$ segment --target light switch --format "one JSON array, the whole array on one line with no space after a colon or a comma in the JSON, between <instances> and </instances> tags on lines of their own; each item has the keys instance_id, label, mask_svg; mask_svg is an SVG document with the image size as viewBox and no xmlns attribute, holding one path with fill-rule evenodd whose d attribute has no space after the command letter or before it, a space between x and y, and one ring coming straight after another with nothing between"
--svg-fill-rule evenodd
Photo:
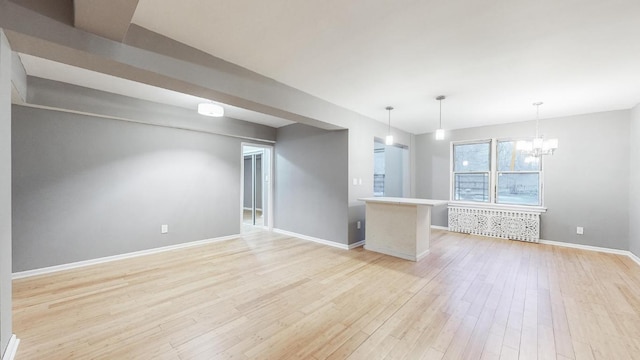
<instances>
[{"instance_id":1,"label":"light switch","mask_svg":"<svg viewBox=\"0 0 640 360\"><path fill-rule=\"evenodd\" d=\"M168 233L168 226L167 224L163 224L162 226L161 224L161 233L164 234Z\"/></svg>"}]
</instances>

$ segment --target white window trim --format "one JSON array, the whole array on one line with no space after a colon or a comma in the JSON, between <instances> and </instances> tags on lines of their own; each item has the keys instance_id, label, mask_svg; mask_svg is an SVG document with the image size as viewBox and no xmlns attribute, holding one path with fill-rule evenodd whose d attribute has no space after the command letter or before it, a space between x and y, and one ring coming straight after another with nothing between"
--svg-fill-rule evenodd
<instances>
[{"instance_id":1,"label":"white window trim","mask_svg":"<svg viewBox=\"0 0 640 360\"><path fill-rule=\"evenodd\" d=\"M520 140L513 138L491 138L487 139L482 139L458 141L450 141L450 173L450 199L449 206L460 206L476 208L530 212L539 214L548 211L544 204L544 160L541 158L539 189L541 205L530 205L504 204L496 203L497 197L497 145L498 141L515 141ZM453 200L455 188L454 183L454 145L486 143L489 142L491 147L490 166L489 177L490 175L490 191L489 202L477 202Z\"/></svg>"}]
</instances>

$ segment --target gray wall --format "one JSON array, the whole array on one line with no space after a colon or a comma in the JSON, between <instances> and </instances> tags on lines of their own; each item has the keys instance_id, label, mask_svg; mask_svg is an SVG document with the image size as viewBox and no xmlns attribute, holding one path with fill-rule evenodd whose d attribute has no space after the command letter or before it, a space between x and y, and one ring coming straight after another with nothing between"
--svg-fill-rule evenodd
<instances>
[{"instance_id":1,"label":"gray wall","mask_svg":"<svg viewBox=\"0 0 640 360\"><path fill-rule=\"evenodd\" d=\"M175 129L18 106L13 106L13 271L21 271L239 233L241 139L185 130ZM161 224L169 224L169 234L160 234Z\"/></svg>"},{"instance_id":2,"label":"gray wall","mask_svg":"<svg viewBox=\"0 0 640 360\"><path fill-rule=\"evenodd\" d=\"M346 130L328 131L301 124L292 124L278 129L275 153L275 191L274 210L276 214L274 228L344 244L348 244L348 135Z\"/></svg>"},{"instance_id":3,"label":"gray wall","mask_svg":"<svg viewBox=\"0 0 640 360\"><path fill-rule=\"evenodd\" d=\"M629 212L629 250L637 256L640 256L640 228L636 225L640 224L640 104L631 110L630 141L630 179Z\"/></svg>"},{"instance_id":4,"label":"gray wall","mask_svg":"<svg viewBox=\"0 0 640 360\"><path fill-rule=\"evenodd\" d=\"M11 185L11 64L11 50L4 34L0 29L0 357L4 353L12 334L12 308L11 263L12 229L11 224L12 220L11 205L12 207Z\"/></svg>"},{"instance_id":5,"label":"gray wall","mask_svg":"<svg viewBox=\"0 0 640 360\"><path fill-rule=\"evenodd\" d=\"M541 239L628 250L629 221L628 203L630 147L629 130L629 110L623 110L560 118L540 120L540 129L548 137L559 138L559 148L554 156L544 158L544 168L545 206L549 209L541 218ZM449 200L449 183L450 179L449 154L450 141L494 138L529 137L535 133L535 123L525 122L450 131L445 141L436 142L431 134L424 134L416 137L416 192L418 197ZM434 210L433 225L447 226L446 207ZM576 235L576 226L584 226L584 235Z\"/></svg>"},{"instance_id":6,"label":"gray wall","mask_svg":"<svg viewBox=\"0 0 640 360\"><path fill-rule=\"evenodd\" d=\"M27 104L82 113L133 121L146 124L200 131L214 134L241 137L249 139L257 139L274 141L276 133L274 128L227 117L213 118L200 115L193 109L187 109L129 97L83 87L35 77L27 76L27 83L28 89Z\"/></svg>"},{"instance_id":7,"label":"gray wall","mask_svg":"<svg viewBox=\"0 0 640 360\"><path fill-rule=\"evenodd\" d=\"M352 121L348 123L349 161L348 165L349 197L349 245L365 239L365 204L357 199L373 196L374 169L374 138L384 139L387 134L388 126L381 122L370 120L366 121ZM395 143L407 146L412 157L414 135L392 128L392 133ZM362 180L362 185L357 180L357 185L353 184L353 179ZM361 228L357 229L357 221L361 221ZM412 173L414 165L411 161L410 173ZM408 188L414 187L411 180ZM401 116L401 109L397 109L398 113ZM409 191L409 196L413 196L413 192Z\"/></svg>"}]
</instances>

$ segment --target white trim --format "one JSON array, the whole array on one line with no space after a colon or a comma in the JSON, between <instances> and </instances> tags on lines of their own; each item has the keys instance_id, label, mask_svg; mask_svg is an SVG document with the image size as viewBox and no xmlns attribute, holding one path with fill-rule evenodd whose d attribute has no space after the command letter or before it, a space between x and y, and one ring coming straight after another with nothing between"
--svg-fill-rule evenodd
<instances>
[{"instance_id":1,"label":"white trim","mask_svg":"<svg viewBox=\"0 0 640 360\"><path fill-rule=\"evenodd\" d=\"M636 263L640 266L640 258L630 251L624 250L593 246L578 244L546 240L540 240L539 243L542 244L579 249L583 250L600 252L626 256Z\"/></svg>"},{"instance_id":2,"label":"white trim","mask_svg":"<svg viewBox=\"0 0 640 360\"><path fill-rule=\"evenodd\" d=\"M538 242L540 244L563 247L579 249L583 250L600 252L613 254L626 256L636 263L640 266L640 257L639 257L630 251L617 249L578 244L563 242L547 240L540 239ZM439 226L432 225L431 228L434 229L448 230L448 228Z\"/></svg>"},{"instance_id":3,"label":"white trim","mask_svg":"<svg viewBox=\"0 0 640 360\"><path fill-rule=\"evenodd\" d=\"M15 358L20 341L16 336L17 335L13 334L10 339L8 343L7 347L2 357L2 360L12 360Z\"/></svg>"},{"instance_id":4,"label":"white trim","mask_svg":"<svg viewBox=\"0 0 640 360\"><path fill-rule=\"evenodd\" d=\"M364 247L366 250L380 253L416 262L420 260L430 253L429 249L416 256L399 252L385 247L381 247L373 246L365 244Z\"/></svg>"},{"instance_id":5,"label":"white trim","mask_svg":"<svg viewBox=\"0 0 640 360\"><path fill-rule=\"evenodd\" d=\"M443 230L448 231L449 229L448 227L435 225L431 225L431 229Z\"/></svg>"},{"instance_id":6,"label":"white trim","mask_svg":"<svg viewBox=\"0 0 640 360\"><path fill-rule=\"evenodd\" d=\"M364 246L365 244L365 240L362 240L352 244L347 245L350 250L355 248L357 247Z\"/></svg>"},{"instance_id":7,"label":"white trim","mask_svg":"<svg viewBox=\"0 0 640 360\"><path fill-rule=\"evenodd\" d=\"M486 209L512 211L530 212L539 214L547 212L547 208L540 206L515 205L503 204L490 203L476 202L453 201L449 201L449 207L464 207Z\"/></svg>"},{"instance_id":8,"label":"white trim","mask_svg":"<svg viewBox=\"0 0 640 360\"><path fill-rule=\"evenodd\" d=\"M615 254L620 255L624 255L629 256L630 252L625 250L615 249L586 245L554 241L548 240L544 240L540 239L539 242L540 244L544 244L563 247L574 248L584 250Z\"/></svg>"},{"instance_id":9,"label":"white trim","mask_svg":"<svg viewBox=\"0 0 640 360\"><path fill-rule=\"evenodd\" d=\"M262 180L264 185L264 166L265 156L269 161L269 176L266 187L267 191L264 191L265 187L263 185L263 199L262 203L267 205L266 213L267 222L264 226L270 231L273 230L274 218L274 195L275 187L274 183L275 167L275 150L274 146L260 143L241 142L240 147L240 161L241 165L240 170L240 191L240 227L239 232L243 233L244 209L244 146L250 146L264 149L262 158L263 166ZM262 208L263 216L266 214Z\"/></svg>"},{"instance_id":10,"label":"white trim","mask_svg":"<svg viewBox=\"0 0 640 360\"><path fill-rule=\"evenodd\" d=\"M638 264L640 267L640 257L636 256L635 254L630 251L629 252L628 256L631 257L629 258Z\"/></svg>"},{"instance_id":11,"label":"white trim","mask_svg":"<svg viewBox=\"0 0 640 360\"><path fill-rule=\"evenodd\" d=\"M327 240L313 237L292 232L275 228L274 227L273 232L288 236L295 237L300 239L318 243L338 248L345 250L349 250L349 245L342 244Z\"/></svg>"},{"instance_id":12,"label":"white trim","mask_svg":"<svg viewBox=\"0 0 640 360\"><path fill-rule=\"evenodd\" d=\"M61 271L79 268L97 264L105 263L125 259L143 256L169 251L214 243L239 238L239 234L232 235L196 241L162 247L144 250L117 255L104 257L82 261L36 269L13 273L12 276L12 280L35 276L53 273Z\"/></svg>"}]
</instances>

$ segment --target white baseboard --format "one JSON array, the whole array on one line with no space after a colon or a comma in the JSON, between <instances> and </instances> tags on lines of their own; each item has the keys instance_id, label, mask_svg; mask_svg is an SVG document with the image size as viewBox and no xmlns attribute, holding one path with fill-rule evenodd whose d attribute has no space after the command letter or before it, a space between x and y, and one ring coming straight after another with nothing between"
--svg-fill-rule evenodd
<instances>
[{"instance_id":1,"label":"white baseboard","mask_svg":"<svg viewBox=\"0 0 640 360\"><path fill-rule=\"evenodd\" d=\"M1 358L3 360L12 360L15 358L20 341L16 336L17 335L13 334L10 339L8 343L7 347L4 353Z\"/></svg>"},{"instance_id":2,"label":"white baseboard","mask_svg":"<svg viewBox=\"0 0 640 360\"><path fill-rule=\"evenodd\" d=\"M273 228L273 232L288 236L299 238L301 239L318 243L346 250L349 250L349 245L342 244L327 240L313 237L292 232L284 230Z\"/></svg>"},{"instance_id":3,"label":"white baseboard","mask_svg":"<svg viewBox=\"0 0 640 360\"><path fill-rule=\"evenodd\" d=\"M574 248L584 250L601 252L622 255L629 255L630 253L629 251L616 249L578 244L563 242L553 241L540 239L539 242L540 244L544 244L563 247Z\"/></svg>"},{"instance_id":4,"label":"white baseboard","mask_svg":"<svg viewBox=\"0 0 640 360\"><path fill-rule=\"evenodd\" d=\"M407 260L414 261L418 261L429 253L429 250L418 255L419 256L415 256L408 254L402 253L394 250L383 247L372 246L365 243L364 248L367 250L384 254L396 257Z\"/></svg>"},{"instance_id":5,"label":"white baseboard","mask_svg":"<svg viewBox=\"0 0 640 360\"><path fill-rule=\"evenodd\" d=\"M443 226L431 225L431 229L443 230L447 231L449 230L448 227Z\"/></svg>"},{"instance_id":6,"label":"white baseboard","mask_svg":"<svg viewBox=\"0 0 640 360\"><path fill-rule=\"evenodd\" d=\"M639 257L633 253L629 251L629 252L628 256L635 262L640 266L640 257Z\"/></svg>"},{"instance_id":7,"label":"white baseboard","mask_svg":"<svg viewBox=\"0 0 640 360\"><path fill-rule=\"evenodd\" d=\"M365 244L365 240L362 240L355 243L347 245L349 249L353 249L357 247L364 246Z\"/></svg>"},{"instance_id":8,"label":"white baseboard","mask_svg":"<svg viewBox=\"0 0 640 360\"><path fill-rule=\"evenodd\" d=\"M543 244L572 248L584 250L600 252L613 254L626 256L636 263L640 266L640 258L630 251L617 249L615 249L578 244L562 242L546 240L540 239L538 243Z\"/></svg>"},{"instance_id":9,"label":"white baseboard","mask_svg":"<svg viewBox=\"0 0 640 360\"><path fill-rule=\"evenodd\" d=\"M234 239L240 237L239 233L234 235L226 236L190 242L162 247L111 256L64 264L42 268L18 272L12 274L12 279L18 279L46 274L83 267L114 261L142 256L180 249Z\"/></svg>"}]
</instances>

